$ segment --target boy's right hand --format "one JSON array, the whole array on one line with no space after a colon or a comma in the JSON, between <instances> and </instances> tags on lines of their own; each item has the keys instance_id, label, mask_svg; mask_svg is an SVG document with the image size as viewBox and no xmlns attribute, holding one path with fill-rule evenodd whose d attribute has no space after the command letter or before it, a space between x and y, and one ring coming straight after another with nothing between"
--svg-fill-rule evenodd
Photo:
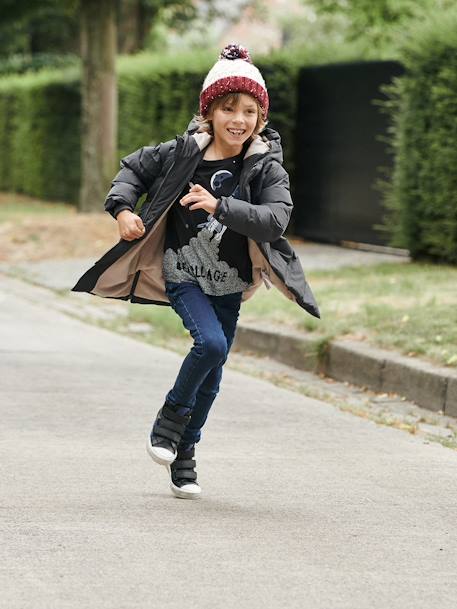
<instances>
[{"instance_id":1,"label":"boy's right hand","mask_svg":"<svg viewBox=\"0 0 457 609\"><path fill-rule=\"evenodd\" d=\"M145 228L142 219L136 214L128 210L123 210L117 214L116 219L118 223L120 237L125 240L130 241L142 237L145 232Z\"/></svg>"}]
</instances>

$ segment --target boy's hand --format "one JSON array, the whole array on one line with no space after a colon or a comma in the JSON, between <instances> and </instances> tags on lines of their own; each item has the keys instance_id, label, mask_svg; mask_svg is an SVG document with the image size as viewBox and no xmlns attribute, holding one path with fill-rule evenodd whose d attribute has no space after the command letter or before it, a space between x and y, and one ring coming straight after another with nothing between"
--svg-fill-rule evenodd
<instances>
[{"instance_id":1,"label":"boy's hand","mask_svg":"<svg viewBox=\"0 0 457 609\"><path fill-rule=\"evenodd\" d=\"M118 223L120 237L125 240L130 241L143 236L145 232L145 228L142 219L134 213L128 210L123 210L117 214L116 219Z\"/></svg>"},{"instance_id":2,"label":"boy's hand","mask_svg":"<svg viewBox=\"0 0 457 609\"><path fill-rule=\"evenodd\" d=\"M179 202L184 206L189 205L189 209L192 210L203 209L212 215L216 210L218 200L200 185L197 184L192 186L188 194L183 197Z\"/></svg>"}]
</instances>

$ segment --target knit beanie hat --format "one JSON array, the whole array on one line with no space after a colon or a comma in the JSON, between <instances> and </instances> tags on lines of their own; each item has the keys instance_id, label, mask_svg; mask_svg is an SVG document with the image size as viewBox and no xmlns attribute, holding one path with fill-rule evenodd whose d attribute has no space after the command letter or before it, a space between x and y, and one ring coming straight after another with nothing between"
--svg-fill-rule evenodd
<instances>
[{"instance_id":1,"label":"knit beanie hat","mask_svg":"<svg viewBox=\"0 0 457 609\"><path fill-rule=\"evenodd\" d=\"M239 92L248 94L256 98L263 112L263 117L266 121L269 107L269 97L264 80L259 70L253 64L248 51L245 47L235 44L228 44L220 54L219 59L211 69L205 78L200 96L200 113L204 117L212 101L229 93Z\"/></svg>"}]
</instances>

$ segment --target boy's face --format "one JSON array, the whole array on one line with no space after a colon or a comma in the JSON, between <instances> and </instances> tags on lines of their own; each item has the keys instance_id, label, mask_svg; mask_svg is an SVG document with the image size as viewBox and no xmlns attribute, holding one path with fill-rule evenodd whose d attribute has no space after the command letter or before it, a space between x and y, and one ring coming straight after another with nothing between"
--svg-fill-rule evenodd
<instances>
[{"instance_id":1,"label":"boy's face","mask_svg":"<svg viewBox=\"0 0 457 609\"><path fill-rule=\"evenodd\" d=\"M220 106L210 111L209 117L212 121L214 134L216 141L226 147L241 150L242 145L253 133L257 124L258 114L258 108L254 98L246 94L240 94L238 104L235 106L233 102L226 101Z\"/></svg>"}]
</instances>

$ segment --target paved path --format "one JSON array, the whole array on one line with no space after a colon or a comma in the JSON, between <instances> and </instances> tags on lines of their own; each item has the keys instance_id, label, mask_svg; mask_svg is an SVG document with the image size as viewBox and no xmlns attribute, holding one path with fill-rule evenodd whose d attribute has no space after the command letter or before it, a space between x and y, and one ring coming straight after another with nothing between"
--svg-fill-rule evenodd
<instances>
[{"instance_id":1,"label":"paved path","mask_svg":"<svg viewBox=\"0 0 457 609\"><path fill-rule=\"evenodd\" d=\"M341 411L327 405L230 370L225 371L221 391L197 449L198 471L204 494L200 501L177 500L169 492L166 470L152 462L143 448L150 423L182 360L178 355L84 324L43 306L9 294L8 279L0 275L0 538L0 574L1 606L7 609L134 609L139 608L240 609L410 609L454 608L457 593L456 486L457 452Z\"/></svg>"}]
</instances>

